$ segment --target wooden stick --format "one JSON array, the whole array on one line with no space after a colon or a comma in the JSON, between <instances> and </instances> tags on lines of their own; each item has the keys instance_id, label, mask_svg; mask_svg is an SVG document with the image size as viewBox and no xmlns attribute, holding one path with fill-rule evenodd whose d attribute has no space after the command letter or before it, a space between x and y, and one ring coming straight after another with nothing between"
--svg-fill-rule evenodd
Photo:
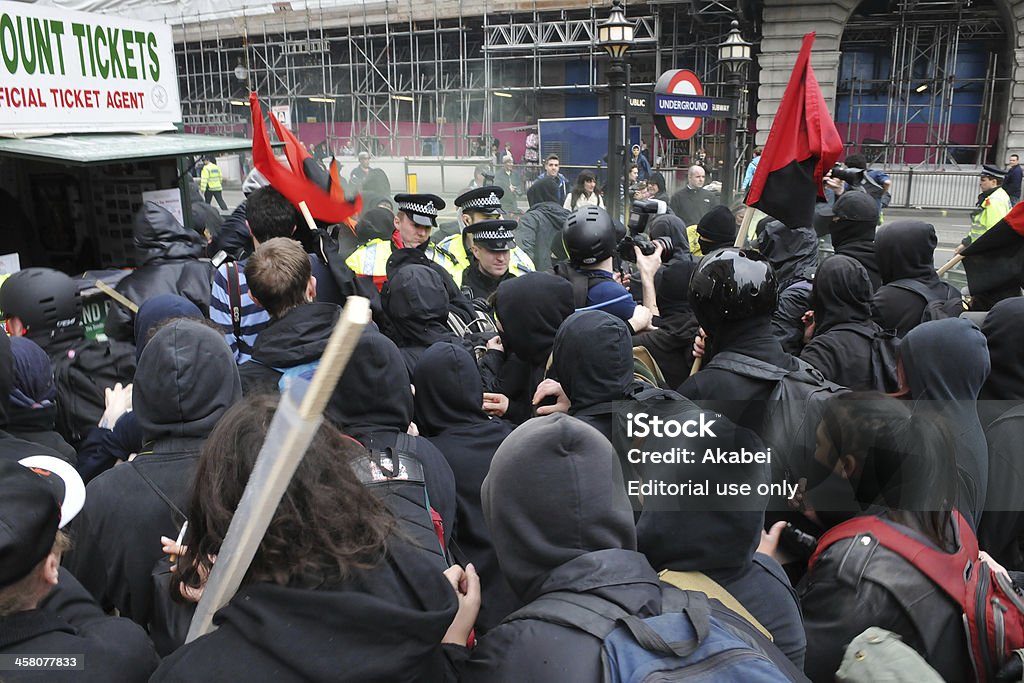
<instances>
[{"instance_id":1,"label":"wooden stick","mask_svg":"<svg viewBox=\"0 0 1024 683\"><path fill-rule=\"evenodd\" d=\"M734 247L739 248L743 247L746 241L748 234L750 225L756 211L753 207L747 206L741 226L737 234L736 239L734 243Z\"/></svg>"},{"instance_id":2,"label":"wooden stick","mask_svg":"<svg viewBox=\"0 0 1024 683\"><path fill-rule=\"evenodd\" d=\"M140 307L122 294L102 281L97 279L95 286L101 291L106 294L114 300L133 313L137 314Z\"/></svg>"},{"instance_id":3,"label":"wooden stick","mask_svg":"<svg viewBox=\"0 0 1024 683\"><path fill-rule=\"evenodd\" d=\"M955 254L954 256L939 268L936 272L940 277L961 262L965 257L961 254Z\"/></svg>"},{"instance_id":4,"label":"wooden stick","mask_svg":"<svg viewBox=\"0 0 1024 683\"><path fill-rule=\"evenodd\" d=\"M317 228L315 221L311 214L305 201L300 201L298 206L305 219L308 226L311 231L315 232Z\"/></svg>"},{"instance_id":5,"label":"wooden stick","mask_svg":"<svg viewBox=\"0 0 1024 683\"><path fill-rule=\"evenodd\" d=\"M186 642L190 642L211 631L213 615L228 603L237 591L254 557L277 508L298 466L321 423L323 410L361 335L363 329L370 319L369 300L351 295L347 301L311 383L297 381L283 394L209 577L205 585L190 626Z\"/></svg>"},{"instance_id":6,"label":"wooden stick","mask_svg":"<svg viewBox=\"0 0 1024 683\"><path fill-rule=\"evenodd\" d=\"M695 357L693 363L691 367L690 376L694 375L701 369L702 361L702 357Z\"/></svg>"}]
</instances>

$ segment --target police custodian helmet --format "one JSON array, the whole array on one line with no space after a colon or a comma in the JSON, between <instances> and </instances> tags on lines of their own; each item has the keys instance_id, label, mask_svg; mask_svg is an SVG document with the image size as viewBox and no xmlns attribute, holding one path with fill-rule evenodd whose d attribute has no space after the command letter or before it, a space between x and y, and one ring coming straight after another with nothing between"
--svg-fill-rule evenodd
<instances>
[{"instance_id":1,"label":"police custodian helmet","mask_svg":"<svg viewBox=\"0 0 1024 683\"><path fill-rule=\"evenodd\" d=\"M689 301L699 323L709 332L717 330L725 323L774 313L777 301L777 282L775 274L768 261L757 252L731 247L717 250L703 257L691 277L689 292Z\"/></svg>"}]
</instances>

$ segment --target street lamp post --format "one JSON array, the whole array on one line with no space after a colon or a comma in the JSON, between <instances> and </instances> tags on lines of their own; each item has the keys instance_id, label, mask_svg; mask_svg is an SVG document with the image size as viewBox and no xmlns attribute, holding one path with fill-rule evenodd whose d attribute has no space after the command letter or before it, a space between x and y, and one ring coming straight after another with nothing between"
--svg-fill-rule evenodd
<instances>
[{"instance_id":1,"label":"street lamp post","mask_svg":"<svg viewBox=\"0 0 1024 683\"><path fill-rule=\"evenodd\" d=\"M744 40L739 30L739 22L734 20L731 24L731 29L723 42L719 45L718 52L719 65L725 70L726 96L731 101L733 109L726 121L725 153L722 184L722 204L728 205L732 203L734 190L736 155L736 139L737 119L740 107L740 89L751 59L751 44Z\"/></svg>"},{"instance_id":2,"label":"street lamp post","mask_svg":"<svg viewBox=\"0 0 1024 683\"><path fill-rule=\"evenodd\" d=\"M612 8L608 19L598 25L598 34L597 43L606 50L611 58L607 76L609 86L608 133L608 193L605 204L610 215L616 218L620 215L620 190L624 198L626 191L622 160L625 147L624 130L625 103L624 98L625 75L624 62L624 55L633 43L634 35L634 24L626 19L620 0L613 0Z\"/></svg>"}]
</instances>

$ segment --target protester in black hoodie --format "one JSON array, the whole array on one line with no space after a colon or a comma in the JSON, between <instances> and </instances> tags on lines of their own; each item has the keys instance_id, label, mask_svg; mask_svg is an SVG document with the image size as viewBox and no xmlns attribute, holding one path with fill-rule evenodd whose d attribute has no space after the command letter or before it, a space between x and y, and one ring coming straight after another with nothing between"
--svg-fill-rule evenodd
<instances>
[{"instance_id":1,"label":"protester in black hoodie","mask_svg":"<svg viewBox=\"0 0 1024 683\"><path fill-rule=\"evenodd\" d=\"M12 410L10 398L15 386L15 375L14 362L11 346L12 339L5 334L0 334L0 459L16 461L28 456L40 454L49 455L63 459L73 464L74 460L66 457L59 452L46 447L36 442L23 439L5 430L9 429L10 415Z\"/></svg>"},{"instance_id":2,"label":"protester in black hoodie","mask_svg":"<svg viewBox=\"0 0 1024 683\"><path fill-rule=\"evenodd\" d=\"M892 332L887 332L871 319L871 284L867 272L859 262L847 256L835 255L825 260L817 270L810 302L813 313L813 336L803 348L799 356L820 371L827 379L853 390L864 391L895 392L899 389L896 368L898 356L898 341Z\"/></svg>"},{"instance_id":3,"label":"protester in black hoodie","mask_svg":"<svg viewBox=\"0 0 1024 683\"><path fill-rule=\"evenodd\" d=\"M26 337L15 337L9 340L14 364L13 386L10 393L9 431L15 436L44 446L48 449L58 452L64 460L76 465L77 453L55 430L57 411L56 403L57 391L50 359L43 349Z\"/></svg>"},{"instance_id":4,"label":"protester in black hoodie","mask_svg":"<svg viewBox=\"0 0 1024 683\"><path fill-rule=\"evenodd\" d=\"M382 292L382 305L391 322L389 335L399 348L411 379L419 359L428 347L437 342L461 342L446 326L448 315L448 298L441 276L426 266L410 265L401 269L386 283Z\"/></svg>"},{"instance_id":5,"label":"protester in black hoodie","mask_svg":"<svg viewBox=\"0 0 1024 683\"><path fill-rule=\"evenodd\" d=\"M503 572L518 596L527 604L548 593L566 591L600 597L641 618L661 614L662 596L657 575L636 547L636 531L631 510L623 488L613 484L617 464L610 444L598 431L567 415L557 414L532 420L512 433L498 449L482 489L483 510ZM601 642L581 630L531 619L506 621L482 638L461 667L461 682L527 681L534 683L602 680Z\"/></svg>"},{"instance_id":6,"label":"protester in black hoodie","mask_svg":"<svg viewBox=\"0 0 1024 683\"><path fill-rule=\"evenodd\" d=\"M939 279L934 266L934 253L937 243L937 237L933 225L922 221L906 220L886 224L877 232L876 243L878 266L883 286L876 291L872 302L873 316L883 329L892 330L901 338L920 323L923 311L929 301L936 300L943 301L960 296L956 289ZM928 301L922 295L898 286L898 281L915 281L929 293Z\"/></svg>"},{"instance_id":7,"label":"protester in black hoodie","mask_svg":"<svg viewBox=\"0 0 1024 683\"><path fill-rule=\"evenodd\" d=\"M655 283L658 313L652 324L655 329L633 335L632 342L634 347L643 346L652 356L663 374L667 387L677 387L687 379L691 370L693 359L691 352L694 337L698 331L698 325L688 300L689 282L696 265L693 261L680 259L671 262L655 274Z\"/></svg>"},{"instance_id":8,"label":"protester in black hoodie","mask_svg":"<svg viewBox=\"0 0 1024 683\"><path fill-rule=\"evenodd\" d=\"M868 272L874 291L882 285L876 253L875 234L878 223L879 213L877 201L865 192L855 191L847 191L837 198L833 206L819 209L815 221L815 229L818 234L830 235L835 253L850 256L862 264Z\"/></svg>"},{"instance_id":9,"label":"protester in black hoodie","mask_svg":"<svg viewBox=\"0 0 1024 683\"><path fill-rule=\"evenodd\" d=\"M456 611L456 597L442 574L444 567L439 555L412 544L397 531L396 521L381 501L362 486L348 463L363 451L327 423L318 429L266 531L238 592L217 615L217 630L186 645L167 657L151 680L157 682L206 680L291 682L444 681L447 667L440 644ZM201 456L188 507L190 526L172 590L200 588L221 546L278 403L269 396L252 397L228 412L214 431Z\"/></svg>"},{"instance_id":10,"label":"protester in black hoodie","mask_svg":"<svg viewBox=\"0 0 1024 683\"><path fill-rule=\"evenodd\" d=\"M128 463L106 471L88 484L86 506L71 526L74 545L64 563L106 610L112 607L141 624L147 624L152 608L152 569L161 555L160 536L175 538L185 520L184 510L200 447L219 419L242 396L238 372L222 334L199 322L177 318L159 330L148 343L140 360L133 391L133 402L146 444L145 451Z\"/></svg>"},{"instance_id":11,"label":"protester in black hoodie","mask_svg":"<svg viewBox=\"0 0 1024 683\"><path fill-rule=\"evenodd\" d=\"M614 416L612 402L625 400L627 390L633 382L633 360L630 330L624 321L603 311L579 311L568 317L558 330L552 350L552 372L559 382L570 402L569 413L594 427L611 442Z\"/></svg>"},{"instance_id":12,"label":"protester in black hoodie","mask_svg":"<svg viewBox=\"0 0 1024 683\"><path fill-rule=\"evenodd\" d=\"M169 211L155 203L147 201L136 218L134 232L137 269L119 282L115 289L137 305L141 305L152 296L168 293L178 294L192 301L202 312L204 316L209 314L210 294L213 270L209 262L199 260L204 255L206 242L199 234L182 226ZM118 305L110 306L104 329L109 338L134 343L134 313Z\"/></svg>"},{"instance_id":13,"label":"protester in black hoodie","mask_svg":"<svg viewBox=\"0 0 1024 683\"><path fill-rule=\"evenodd\" d=\"M900 344L901 359L910 393L919 411L928 413L942 421L953 436L960 481L959 497L955 505L969 520L976 530L985 506L989 476L989 458L987 444L977 410L977 398L990 372L990 361L985 337L973 322L965 319L949 318L929 322L916 326Z\"/></svg>"},{"instance_id":14,"label":"protester in black hoodie","mask_svg":"<svg viewBox=\"0 0 1024 683\"><path fill-rule=\"evenodd\" d=\"M409 375L399 350L391 340L373 329L365 329L353 353L353 361L347 365L327 405L325 417L345 433L373 451L395 448L400 433L406 432L413 419L414 405ZM412 439L416 453L407 453L423 464L426 488L431 507L442 517L446 542L455 529L456 509L456 489L451 467L440 452L424 437L415 435Z\"/></svg>"},{"instance_id":15,"label":"protester in black hoodie","mask_svg":"<svg viewBox=\"0 0 1024 683\"><path fill-rule=\"evenodd\" d=\"M480 488L488 471L495 451L515 426L501 419L488 417L482 408L482 386L479 372L471 355L459 345L440 341L425 351L415 371L415 401L417 425L421 433L440 451L451 466L455 479L457 499L457 525L454 549L460 560L472 563L480 576L483 594L480 613L476 623L478 635L488 630L521 605L501 573L488 529L484 523L481 505Z\"/></svg>"},{"instance_id":16,"label":"protester in black hoodie","mask_svg":"<svg viewBox=\"0 0 1024 683\"><path fill-rule=\"evenodd\" d=\"M996 560L1011 570L1024 570L1024 511L1021 504L1021 493L1024 489L1024 469L1021 465L1020 444L1024 442L1024 347L1020 344L1024 330L1024 298L1016 297L998 302L987 314L981 328L986 338L991 361L991 371L981 391L978 409L988 444L989 470L986 510L978 529L980 543Z\"/></svg>"},{"instance_id":17,"label":"protester in black hoodie","mask_svg":"<svg viewBox=\"0 0 1024 683\"><path fill-rule=\"evenodd\" d=\"M246 263L245 273L251 294L271 316L271 323L259 333L253 346L251 361L240 366L239 370L243 391L247 395L258 392L278 392L280 378L286 370L311 376L323 353L341 310L333 303L315 302L317 281L312 277L309 259L299 243L289 238L278 237L262 242Z\"/></svg>"},{"instance_id":18,"label":"protester in black hoodie","mask_svg":"<svg viewBox=\"0 0 1024 683\"><path fill-rule=\"evenodd\" d=\"M667 259L663 253L662 258L665 266L671 265L681 261L690 262L696 262L690 251L689 242L686 232L686 227L681 218L672 214L660 214L651 218L647 229L648 235L652 240L662 237L670 238L672 245L671 254Z\"/></svg>"},{"instance_id":19,"label":"protester in black hoodie","mask_svg":"<svg viewBox=\"0 0 1024 683\"><path fill-rule=\"evenodd\" d=\"M560 236L564 224L571 212L563 207L562 202L558 200L559 182L558 177L544 176L533 183L527 192L530 207L519 220L516 236L518 247L531 258L538 272L546 272L552 270L552 252L555 252L556 259L564 259L565 255Z\"/></svg>"},{"instance_id":20,"label":"protester in black hoodie","mask_svg":"<svg viewBox=\"0 0 1024 683\"><path fill-rule=\"evenodd\" d=\"M778 304L772 319L772 330L782 344L784 350L789 353L798 354L802 345L804 328L802 317L809 308L810 293L818 264L818 239L813 230L807 227L791 228L779 221L770 221L758 237L758 249L771 263L778 282Z\"/></svg>"},{"instance_id":21,"label":"protester in black hoodie","mask_svg":"<svg viewBox=\"0 0 1024 683\"><path fill-rule=\"evenodd\" d=\"M572 286L568 280L552 274L536 272L523 275L501 283L495 294L495 310L504 350L489 348L480 362L485 392L503 395L507 400L507 407L497 414L516 424L522 423L533 415L532 401L536 388L544 378L546 366L558 327L574 311Z\"/></svg>"}]
</instances>

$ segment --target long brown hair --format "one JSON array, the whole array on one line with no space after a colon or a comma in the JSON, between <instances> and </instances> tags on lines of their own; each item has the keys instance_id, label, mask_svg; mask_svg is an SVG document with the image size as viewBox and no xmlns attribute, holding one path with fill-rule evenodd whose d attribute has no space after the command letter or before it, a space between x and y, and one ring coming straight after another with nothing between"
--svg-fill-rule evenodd
<instances>
[{"instance_id":1,"label":"long brown hair","mask_svg":"<svg viewBox=\"0 0 1024 683\"><path fill-rule=\"evenodd\" d=\"M362 447L325 421L320 427L285 492L243 582L262 582L309 587L339 582L354 569L372 567L384 557L386 540L394 527L395 519L383 503L361 485L348 463L363 453ZM171 583L172 596L180 595L180 585L200 588L220 549L278 404L276 396L264 395L247 398L227 411L203 446L193 484L185 546Z\"/></svg>"}]
</instances>

